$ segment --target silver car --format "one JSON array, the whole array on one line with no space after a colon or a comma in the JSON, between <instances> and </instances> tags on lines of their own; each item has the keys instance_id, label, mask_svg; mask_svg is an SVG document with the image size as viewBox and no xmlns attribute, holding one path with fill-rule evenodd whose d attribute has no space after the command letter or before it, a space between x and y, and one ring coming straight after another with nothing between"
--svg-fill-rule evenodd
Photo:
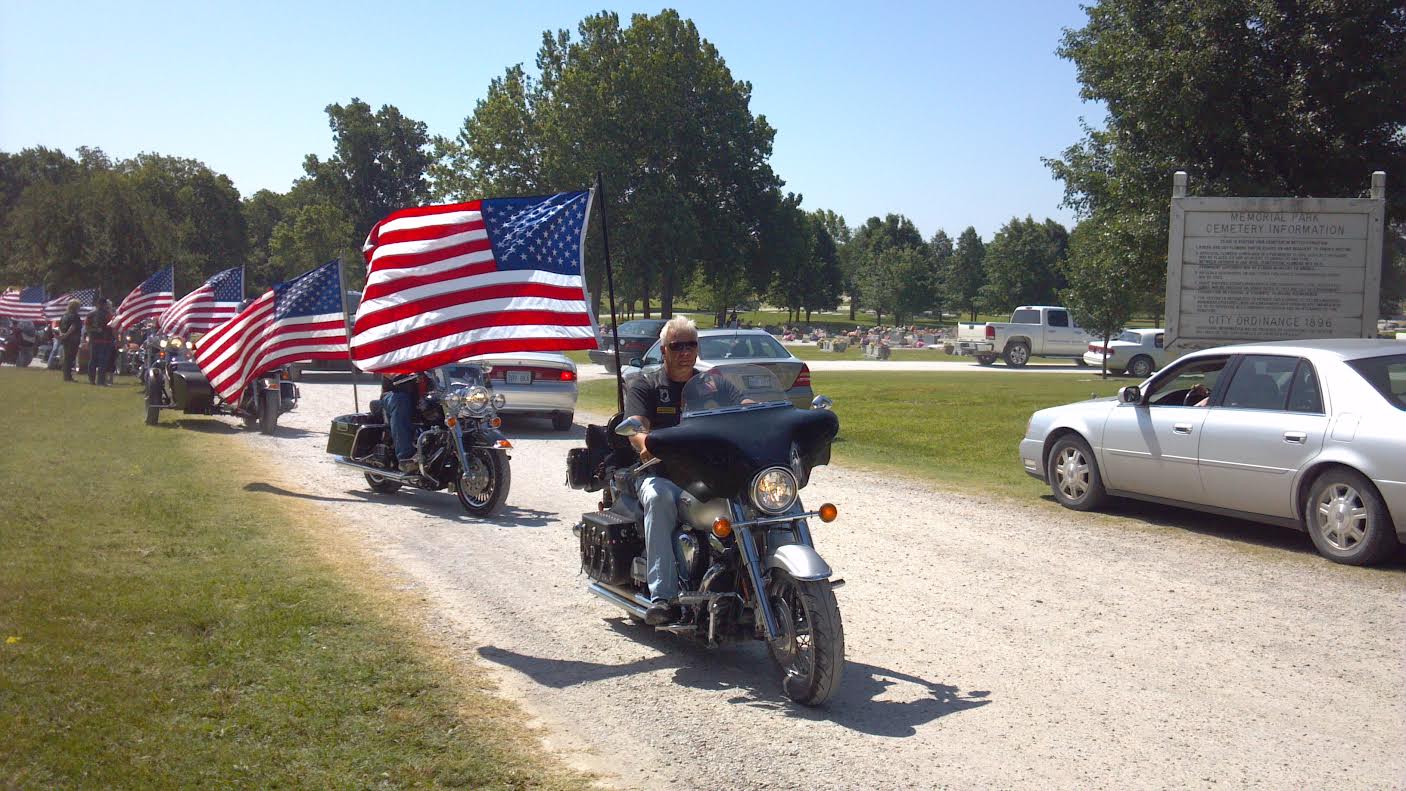
<instances>
[{"instance_id":1,"label":"silver car","mask_svg":"<svg viewBox=\"0 0 1406 791\"><path fill-rule=\"evenodd\" d=\"M554 430L567 431L572 427L578 395L578 375L575 363L563 354L542 352L486 353L469 358L468 362L490 366L489 376L493 392L505 396L505 405L497 410L500 415L514 416L550 417Z\"/></svg>"},{"instance_id":2,"label":"silver car","mask_svg":"<svg viewBox=\"0 0 1406 791\"><path fill-rule=\"evenodd\" d=\"M1165 330L1161 328L1146 329L1127 329L1112 339L1106 349L1101 340L1089 343L1083 358L1085 365L1101 368L1106 362L1109 371L1133 376L1139 379L1145 379L1153 372L1162 368L1170 357L1163 347Z\"/></svg>"},{"instance_id":3,"label":"silver car","mask_svg":"<svg viewBox=\"0 0 1406 791\"><path fill-rule=\"evenodd\" d=\"M1026 472L1049 483L1057 501L1075 510L1096 510L1111 496L1130 497L1307 530L1320 554L1342 564L1365 565L1387 559L1406 538L1406 347L1396 341L1363 339L1282 342L1215 348L1186 355L1142 384L1124 388L1116 398L1094 400L1037 411L1031 418L1019 450Z\"/></svg>"},{"instance_id":4,"label":"silver car","mask_svg":"<svg viewBox=\"0 0 1406 791\"><path fill-rule=\"evenodd\" d=\"M699 331L698 370L705 370L720 364L750 364L768 368L786 389L788 399L799 408L810 409L813 396L809 366L794 356L778 341L762 329L712 329ZM641 372L655 370L663 364L660 344L657 340L642 357L635 358L622 368L623 375L627 377Z\"/></svg>"}]
</instances>

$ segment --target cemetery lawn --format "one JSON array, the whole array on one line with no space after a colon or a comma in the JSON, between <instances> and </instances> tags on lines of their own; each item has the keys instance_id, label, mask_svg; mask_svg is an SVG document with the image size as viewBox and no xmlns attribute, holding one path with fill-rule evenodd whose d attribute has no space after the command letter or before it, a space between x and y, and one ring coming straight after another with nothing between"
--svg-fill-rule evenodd
<instances>
[{"instance_id":1,"label":"cemetery lawn","mask_svg":"<svg viewBox=\"0 0 1406 791\"><path fill-rule=\"evenodd\" d=\"M1048 491L1047 487L1024 473L1017 449L1030 415L1038 409L1100 396L1112 396L1129 381L1117 378L1102 379L1091 371L1065 374L975 373L960 372L826 373L813 375L814 392L832 397L841 427L832 452L835 461L915 477L960 490L1026 498ZM599 414L615 412L615 383L612 379L583 382L579 409Z\"/></svg>"},{"instance_id":2,"label":"cemetery lawn","mask_svg":"<svg viewBox=\"0 0 1406 791\"><path fill-rule=\"evenodd\" d=\"M159 427L144 426L141 400L129 377L110 389L63 383L56 371L0 369L4 453L0 455L0 603L0 788L289 788L458 787L478 789L585 788L588 780L556 767L545 757L517 708L493 696L487 677L436 652L417 626L418 601L392 584L301 499L268 495L259 467L230 421L164 414Z\"/></svg>"}]
</instances>

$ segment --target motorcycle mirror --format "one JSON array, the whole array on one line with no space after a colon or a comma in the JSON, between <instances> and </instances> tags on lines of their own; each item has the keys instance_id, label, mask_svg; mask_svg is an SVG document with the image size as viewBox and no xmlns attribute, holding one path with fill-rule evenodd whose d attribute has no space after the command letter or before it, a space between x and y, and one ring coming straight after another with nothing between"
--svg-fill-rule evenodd
<instances>
[{"instance_id":1,"label":"motorcycle mirror","mask_svg":"<svg viewBox=\"0 0 1406 791\"><path fill-rule=\"evenodd\" d=\"M632 367L643 368L643 363L641 358L637 357L633 357L628 361L628 365Z\"/></svg>"},{"instance_id":2,"label":"motorcycle mirror","mask_svg":"<svg viewBox=\"0 0 1406 791\"><path fill-rule=\"evenodd\" d=\"M1128 404L1137 404L1141 402L1142 396L1139 388L1135 385L1130 385L1121 389L1119 393L1120 402Z\"/></svg>"},{"instance_id":3,"label":"motorcycle mirror","mask_svg":"<svg viewBox=\"0 0 1406 791\"><path fill-rule=\"evenodd\" d=\"M643 423L638 417L632 416L619 424L614 432L619 436L630 437L645 430Z\"/></svg>"},{"instance_id":4,"label":"motorcycle mirror","mask_svg":"<svg viewBox=\"0 0 1406 791\"><path fill-rule=\"evenodd\" d=\"M826 396L822 395L816 395L811 402L811 408L829 411L833 409L833 400Z\"/></svg>"}]
</instances>

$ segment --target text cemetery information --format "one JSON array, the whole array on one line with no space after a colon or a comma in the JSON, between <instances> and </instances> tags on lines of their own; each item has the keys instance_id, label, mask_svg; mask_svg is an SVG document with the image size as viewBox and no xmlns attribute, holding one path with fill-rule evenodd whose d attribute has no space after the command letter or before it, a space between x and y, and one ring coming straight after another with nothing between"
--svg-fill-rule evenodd
<instances>
[{"instance_id":1,"label":"text cemetery information","mask_svg":"<svg viewBox=\"0 0 1406 791\"><path fill-rule=\"evenodd\" d=\"M1228 343L1330 337L1362 337L1374 334L1380 274L1381 236L1379 201L1365 200L1230 198L1173 198L1167 301L1169 341L1184 350ZM1236 203L1258 205L1254 208L1235 208Z\"/></svg>"}]
</instances>

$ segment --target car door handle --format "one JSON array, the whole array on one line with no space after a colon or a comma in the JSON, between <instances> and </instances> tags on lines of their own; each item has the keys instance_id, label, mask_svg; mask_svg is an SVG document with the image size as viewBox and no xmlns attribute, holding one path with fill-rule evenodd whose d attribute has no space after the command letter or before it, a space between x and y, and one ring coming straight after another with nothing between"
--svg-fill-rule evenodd
<instances>
[{"instance_id":1,"label":"car door handle","mask_svg":"<svg viewBox=\"0 0 1406 791\"><path fill-rule=\"evenodd\" d=\"M1307 436L1306 432L1298 431L1289 431L1284 433L1283 438L1286 443L1302 444L1306 442Z\"/></svg>"},{"instance_id":2,"label":"car door handle","mask_svg":"<svg viewBox=\"0 0 1406 791\"><path fill-rule=\"evenodd\" d=\"M1186 423L1179 423L1173 425L1173 433L1183 435L1190 435L1192 432L1192 424Z\"/></svg>"}]
</instances>

